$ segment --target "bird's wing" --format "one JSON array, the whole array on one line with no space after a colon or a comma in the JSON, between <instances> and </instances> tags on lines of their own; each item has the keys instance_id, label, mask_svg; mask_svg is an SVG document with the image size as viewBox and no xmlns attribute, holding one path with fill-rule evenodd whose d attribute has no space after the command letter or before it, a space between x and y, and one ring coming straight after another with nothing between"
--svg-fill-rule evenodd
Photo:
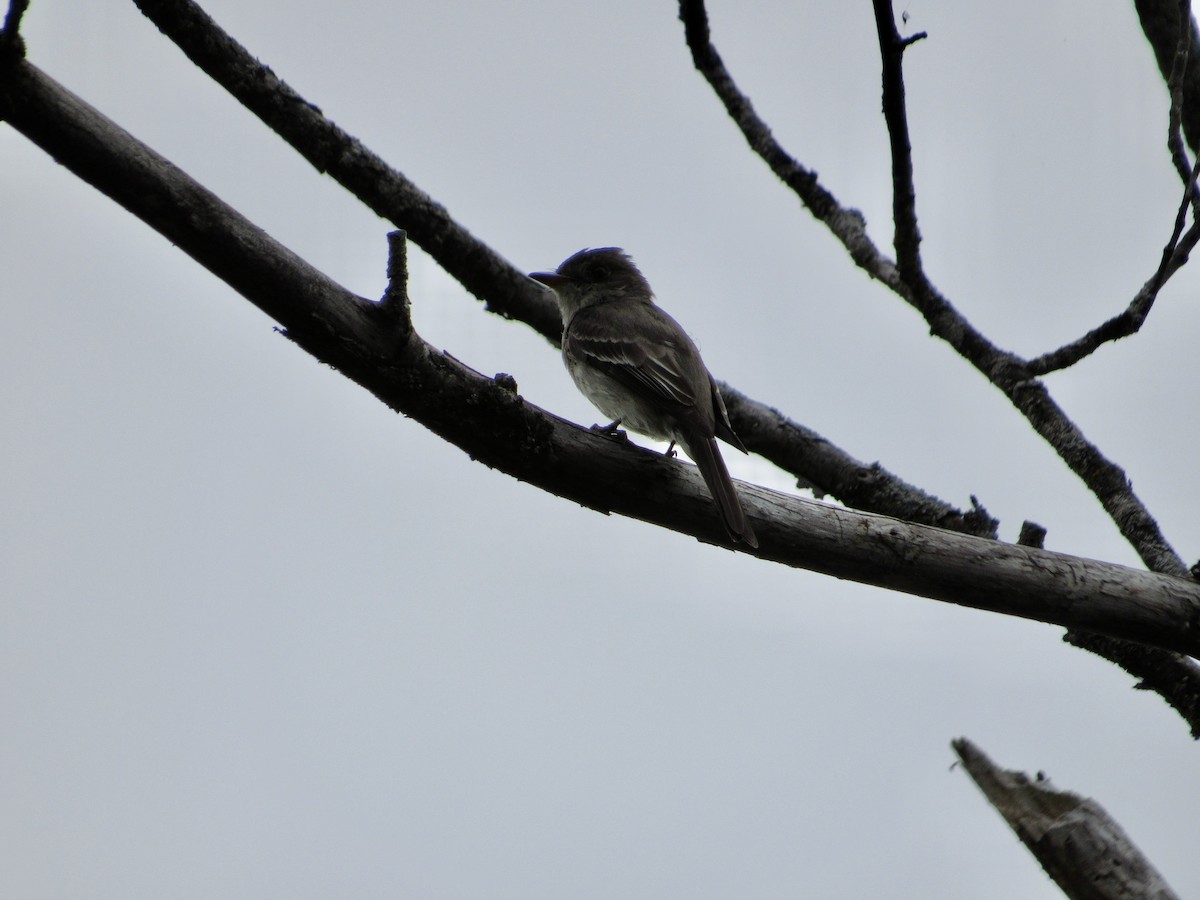
<instances>
[{"instance_id":1,"label":"bird's wing","mask_svg":"<svg viewBox=\"0 0 1200 900\"><path fill-rule=\"evenodd\" d=\"M732 428L724 401L715 380L710 375L709 380L715 414L715 428L716 436L730 444L744 453L748 453L747 449Z\"/></svg>"},{"instance_id":2,"label":"bird's wing","mask_svg":"<svg viewBox=\"0 0 1200 900\"><path fill-rule=\"evenodd\" d=\"M707 390L709 379L694 345L677 323L655 306L614 302L583 308L572 318L564 339L571 341L571 351L633 392L651 396L660 403L664 401L684 407L694 407L708 398L698 397L698 388Z\"/></svg>"}]
</instances>

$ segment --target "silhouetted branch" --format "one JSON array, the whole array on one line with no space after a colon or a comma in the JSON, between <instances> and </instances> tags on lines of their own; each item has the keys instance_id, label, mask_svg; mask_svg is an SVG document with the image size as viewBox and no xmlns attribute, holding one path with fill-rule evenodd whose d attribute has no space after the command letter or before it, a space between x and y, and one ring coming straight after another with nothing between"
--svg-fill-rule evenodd
<instances>
[{"instance_id":1,"label":"silhouetted branch","mask_svg":"<svg viewBox=\"0 0 1200 900\"><path fill-rule=\"evenodd\" d=\"M907 121L902 64L903 53L910 44L927 36L924 31L906 39L901 37L896 27L890 0L874 0L874 9L882 62L882 106L889 136L892 160L894 241L901 278L912 288L925 278L920 255L920 234L916 209L916 197L913 177L912 150Z\"/></svg>"},{"instance_id":2,"label":"silhouetted branch","mask_svg":"<svg viewBox=\"0 0 1200 900\"><path fill-rule=\"evenodd\" d=\"M1135 334L1142 327L1160 291L1172 275L1186 264L1200 236L1200 193L1197 189L1197 178L1200 173L1200 156L1194 164L1189 164L1182 134L1182 119L1186 96L1184 86L1187 73L1197 71L1189 65L1197 36L1188 0L1177 0L1174 8L1176 37L1170 67L1164 72L1170 94L1170 109L1168 129L1168 145L1173 163L1184 185L1184 192L1175 220L1171 237L1163 249L1157 270L1132 299L1126 309L1078 339L1030 361L1028 369L1037 376L1069 367L1097 350L1101 345ZM1146 29L1147 18L1143 16L1143 26L1148 38L1153 33L1156 39L1164 39L1163 29L1157 23ZM1189 207L1193 216L1193 226L1183 234ZM1150 4L1138 3L1139 9Z\"/></svg>"},{"instance_id":3,"label":"silhouetted branch","mask_svg":"<svg viewBox=\"0 0 1200 900\"><path fill-rule=\"evenodd\" d=\"M1190 12L1190 4L1185 0L1135 0L1135 6L1143 32L1155 55L1163 79L1173 94L1173 72L1177 67L1180 54L1179 44L1181 36L1186 36L1187 47L1183 54L1186 58L1182 75L1178 81L1181 100L1179 107L1179 120L1188 145L1195 154L1200 146L1200 34ZM1185 165L1180 171L1182 178L1187 169Z\"/></svg>"},{"instance_id":4,"label":"silhouetted branch","mask_svg":"<svg viewBox=\"0 0 1200 900\"><path fill-rule=\"evenodd\" d=\"M1200 740L1200 668L1194 660L1187 657L1100 635L1073 631L1064 634L1065 642L1100 656L1114 663L1139 680L1135 688L1154 692L1163 698L1189 724L1193 739Z\"/></svg>"},{"instance_id":5,"label":"silhouetted branch","mask_svg":"<svg viewBox=\"0 0 1200 900\"><path fill-rule=\"evenodd\" d=\"M1078 339L1028 362L1029 372L1038 376L1069 367L1094 352L1102 345L1137 333L1144 323L1159 293L1169 278L1185 264L1200 237L1200 223L1194 223L1185 236L1182 232L1189 207L1194 207L1197 177L1200 173L1200 159L1198 159L1178 210L1171 237L1163 250L1158 269L1136 294L1126 309Z\"/></svg>"},{"instance_id":6,"label":"silhouetted branch","mask_svg":"<svg viewBox=\"0 0 1200 900\"><path fill-rule=\"evenodd\" d=\"M766 123L757 115L748 97L738 89L717 51L711 42L707 14L703 0L680 0L680 18L685 28L685 38L697 70L705 77L752 149L799 198L812 215L824 224L845 247L854 261L870 275L899 292L904 291L895 263L880 251L867 235L865 222L860 211L843 207L829 190L820 183L816 173L806 168L787 153L774 137Z\"/></svg>"},{"instance_id":7,"label":"silhouetted branch","mask_svg":"<svg viewBox=\"0 0 1200 900\"><path fill-rule=\"evenodd\" d=\"M739 429L739 436L769 458L779 461L787 471L804 470L809 477L797 487L812 489L818 498L829 495L854 508L993 539L997 537L998 522L971 496L972 509L964 512L894 475L877 462L868 464L857 460L816 432L789 419L776 409L749 398L723 383L721 388L731 417L747 424L746 430Z\"/></svg>"}]
</instances>

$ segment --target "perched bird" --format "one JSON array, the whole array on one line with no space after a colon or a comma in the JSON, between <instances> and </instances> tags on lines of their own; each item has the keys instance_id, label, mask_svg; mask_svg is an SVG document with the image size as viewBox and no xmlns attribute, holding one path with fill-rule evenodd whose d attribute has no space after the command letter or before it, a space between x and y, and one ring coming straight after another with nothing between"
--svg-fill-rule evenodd
<instances>
[{"instance_id":1,"label":"perched bird","mask_svg":"<svg viewBox=\"0 0 1200 900\"><path fill-rule=\"evenodd\" d=\"M555 272L533 272L530 277L551 288L557 296L563 319L562 357L578 389L613 423L606 430L614 431L619 424L653 438L677 443L697 465L731 538L757 548L758 544L716 443L717 436L746 453L745 448L732 429L723 400L693 341L673 318L656 306L650 285L628 255L619 248L583 249L563 262Z\"/></svg>"}]
</instances>

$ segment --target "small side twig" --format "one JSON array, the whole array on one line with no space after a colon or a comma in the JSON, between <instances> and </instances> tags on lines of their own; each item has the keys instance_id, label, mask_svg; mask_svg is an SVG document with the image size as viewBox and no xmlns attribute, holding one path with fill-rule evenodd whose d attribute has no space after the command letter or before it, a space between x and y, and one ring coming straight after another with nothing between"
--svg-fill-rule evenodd
<instances>
[{"instance_id":1,"label":"small side twig","mask_svg":"<svg viewBox=\"0 0 1200 900\"><path fill-rule=\"evenodd\" d=\"M30 0L11 0L0 33L0 52L14 54L19 57L24 56L24 43L20 33L21 22L30 5Z\"/></svg>"},{"instance_id":2,"label":"small side twig","mask_svg":"<svg viewBox=\"0 0 1200 900\"><path fill-rule=\"evenodd\" d=\"M891 145L893 188L894 243L901 277L911 286L924 278L919 248L921 237L917 219L912 152L907 120L902 65L904 51L913 43L926 37L923 31L904 39L897 29L890 0L874 0L874 9L882 61L882 106Z\"/></svg>"},{"instance_id":3,"label":"small side twig","mask_svg":"<svg viewBox=\"0 0 1200 900\"><path fill-rule=\"evenodd\" d=\"M407 260L407 234L402 230L396 230L388 233L387 285L380 304L383 311L406 331L412 328L410 303L407 288L408 275Z\"/></svg>"}]
</instances>

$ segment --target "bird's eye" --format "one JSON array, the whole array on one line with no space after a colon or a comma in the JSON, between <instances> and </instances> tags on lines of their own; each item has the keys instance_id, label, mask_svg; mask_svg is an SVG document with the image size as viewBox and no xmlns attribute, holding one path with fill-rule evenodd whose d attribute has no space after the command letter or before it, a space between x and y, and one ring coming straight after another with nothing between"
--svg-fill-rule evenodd
<instances>
[{"instance_id":1,"label":"bird's eye","mask_svg":"<svg viewBox=\"0 0 1200 900\"><path fill-rule=\"evenodd\" d=\"M597 282L606 280L610 274L608 266L601 264L595 264L592 268L591 272L592 280Z\"/></svg>"}]
</instances>

